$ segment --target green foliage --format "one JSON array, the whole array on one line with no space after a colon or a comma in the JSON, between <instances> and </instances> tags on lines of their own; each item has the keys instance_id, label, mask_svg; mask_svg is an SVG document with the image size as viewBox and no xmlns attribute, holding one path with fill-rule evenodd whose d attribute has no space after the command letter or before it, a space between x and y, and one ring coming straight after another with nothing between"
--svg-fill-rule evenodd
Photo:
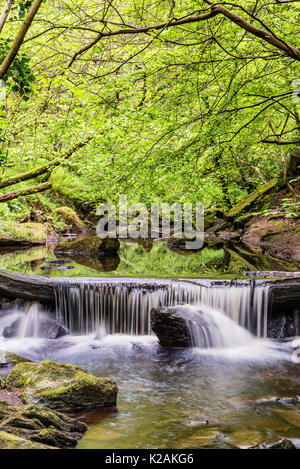
<instances>
[{"instance_id":1,"label":"green foliage","mask_svg":"<svg viewBox=\"0 0 300 469\"><path fill-rule=\"evenodd\" d=\"M6 79L10 92L1 117L1 134L0 159L5 170L2 177L28 170L52 159L88 134L93 136L93 142L55 170L50 179L55 191L88 211L104 200L118 202L119 194L126 193L130 203L139 201L148 204L158 202L202 202L208 207L217 207L225 212L260 186L283 175L281 146L263 142L275 139L269 123L284 140L299 141L299 105L292 100L292 93L298 63L223 17L212 18L207 22L187 24L183 27L169 27L139 35L118 35L103 39L69 65L74 54L94 39L99 28L108 31L125 27L121 23L138 27L183 17L208 6L195 0L171 2L132 1L124 2L118 1L104 7L79 0L67 0L67 2L45 2L41 8L38 20L33 23L28 36ZM255 12L261 23L253 19L253 24L260 27L264 24L287 43L296 46L295 25L298 13L294 3L272 3L251 0L226 6L249 21L242 5ZM28 9L30 1L16 2L11 19L12 32L18 31L22 13ZM2 57L9 47L11 36L4 27L4 36L0 43L0 53ZM282 146L285 155L296 150L296 145ZM99 27L100 10L105 18Z\"/></svg>"},{"instance_id":2,"label":"green foliage","mask_svg":"<svg viewBox=\"0 0 300 469\"><path fill-rule=\"evenodd\" d=\"M13 3L12 8L12 16L10 20L12 21L16 19L20 19L19 20L24 18L31 5L33 0L15 0L11 3Z\"/></svg>"},{"instance_id":3,"label":"green foliage","mask_svg":"<svg viewBox=\"0 0 300 469\"><path fill-rule=\"evenodd\" d=\"M19 94L25 101L29 101L29 96L32 90L32 85L35 80L35 78L29 65L30 59L26 54L20 53L15 59L13 63L8 72L3 79L4 82L8 89L14 92ZM12 42L11 39L6 39L0 38L0 62L2 62L5 56L9 50Z\"/></svg>"}]
</instances>

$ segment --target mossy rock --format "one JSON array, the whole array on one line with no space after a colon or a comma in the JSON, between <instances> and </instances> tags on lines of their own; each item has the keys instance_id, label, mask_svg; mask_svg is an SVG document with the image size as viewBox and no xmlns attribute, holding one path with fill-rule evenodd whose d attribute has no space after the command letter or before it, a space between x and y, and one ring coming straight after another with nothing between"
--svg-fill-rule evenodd
<instances>
[{"instance_id":1,"label":"mossy rock","mask_svg":"<svg viewBox=\"0 0 300 469\"><path fill-rule=\"evenodd\" d=\"M6 450L4 449L11 450L20 449L24 450L27 449L31 450L38 449L38 450L43 449L55 449L46 445L28 440L25 439L9 433L0 431L0 450Z\"/></svg>"},{"instance_id":2,"label":"mossy rock","mask_svg":"<svg viewBox=\"0 0 300 469\"><path fill-rule=\"evenodd\" d=\"M234 223L239 224L245 225L243 224L245 224L252 218L257 214L254 213L247 213L240 216L234 220Z\"/></svg>"},{"instance_id":3,"label":"mossy rock","mask_svg":"<svg viewBox=\"0 0 300 469\"><path fill-rule=\"evenodd\" d=\"M68 364L49 361L44 361L40 363L21 363L15 366L10 372L6 380L6 387L9 391L18 389L21 393L20 397L23 403L41 404L53 409L70 409L113 406L116 404L117 394L118 389L116 385L112 380L105 378L98 378L83 371L80 367Z\"/></svg>"},{"instance_id":4,"label":"mossy rock","mask_svg":"<svg viewBox=\"0 0 300 469\"><path fill-rule=\"evenodd\" d=\"M69 207L64 206L58 208L53 211L53 216L54 216L59 219L57 220L63 221L65 225L69 230L78 232L83 231L87 229L86 225L82 222L74 210Z\"/></svg>"},{"instance_id":5,"label":"mossy rock","mask_svg":"<svg viewBox=\"0 0 300 469\"><path fill-rule=\"evenodd\" d=\"M0 227L0 247L13 246L22 246L26 247L45 244L47 236L46 230L46 226L41 223L26 222L28 223L7 223L1 220Z\"/></svg>"},{"instance_id":6,"label":"mossy rock","mask_svg":"<svg viewBox=\"0 0 300 469\"><path fill-rule=\"evenodd\" d=\"M19 363L27 362L31 362L31 360L25 358L18 355L1 350L0 351L0 367L10 366L11 365L15 365Z\"/></svg>"},{"instance_id":7,"label":"mossy rock","mask_svg":"<svg viewBox=\"0 0 300 469\"><path fill-rule=\"evenodd\" d=\"M63 254L72 256L81 255L87 256L93 258L93 257L97 258L103 256L101 255L117 253L120 247L120 241L115 238L108 238L100 239L97 235L93 235L85 238L69 242L64 242L60 243L55 249L54 253Z\"/></svg>"},{"instance_id":8,"label":"mossy rock","mask_svg":"<svg viewBox=\"0 0 300 469\"><path fill-rule=\"evenodd\" d=\"M260 198L268 193L274 189L278 184L278 180L272 180L247 196L247 197L239 201L236 205L232 207L226 215L226 217L230 219L238 217L246 210L253 206L258 200Z\"/></svg>"},{"instance_id":9,"label":"mossy rock","mask_svg":"<svg viewBox=\"0 0 300 469\"><path fill-rule=\"evenodd\" d=\"M0 432L4 432L15 436L27 440L52 447L66 448L75 447L87 429L86 425L78 420L56 411L42 406L36 405L14 406L4 402L0 402Z\"/></svg>"},{"instance_id":10,"label":"mossy rock","mask_svg":"<svg viewBox=\"0 0 300 469\"><path fill-rule=\"evenodd\" d=\"M0 391L4 389L5 389L6 385L6 383L4 379L0 377Z\"/></svg>"}]
</instances>

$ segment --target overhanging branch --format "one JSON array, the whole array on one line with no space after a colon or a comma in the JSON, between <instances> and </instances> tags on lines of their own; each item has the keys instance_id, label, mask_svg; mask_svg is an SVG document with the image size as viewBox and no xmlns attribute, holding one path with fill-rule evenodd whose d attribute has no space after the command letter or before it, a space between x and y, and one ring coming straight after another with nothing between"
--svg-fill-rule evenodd
<instances>
[{"instance_id":1,"label":"overhanging branch","mask_svg":"<svg viewBox=\"0 0 300 469\"><path fill-rule=\"evenodd\" d=\"M288 44L276 36L269 30L262 29L255 26L226 8L219 4L213 4L209 0L210 10L203 14L186 16L179 19L173 19L163 23L139 28L132 27L109 31L103 31L96 36L91 42L75 53L70 62L69 67L73 64L77 57L83 54L92 48L101 40L108 37L133 34L132 35L149 33L151 31L163 29L167 27L174 27L192 23L206 21L218 15L222 15L249 33L261 39L276 48L284 52L288 56L296 60L300 61L300 50Z\"/></svg>"}]
</instances>

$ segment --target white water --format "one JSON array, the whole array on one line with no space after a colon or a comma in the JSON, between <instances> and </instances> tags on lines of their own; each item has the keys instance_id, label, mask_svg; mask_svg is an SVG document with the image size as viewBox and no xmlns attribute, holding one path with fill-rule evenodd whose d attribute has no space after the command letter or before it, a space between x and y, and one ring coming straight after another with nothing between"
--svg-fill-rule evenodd
<instances>
[{"instance_id":1,"label":"white water","mask_svg":"<svg viewBox=\"0 0 300 469\"><path fill-rule=\"evenodd\" d=\"M273 353L272 344L267 341L257 341L257 338L267 338L267 325L268 287L248 285L212 286L197 285L186 282L142 282L136 284L130 281L117 284L109 281L101 284L85 282L76 286L66 283L59 284L56 288L56 320L67 327L71 335L55 340L42 339L41 333L44 319L49 321L49 317L36 302L0 314L0 338L4 329L15 321L19 319L17 336L10 339L2 339L2 347L23 354L29 358L63 357L67 351L77 357L87 352L87 358L98 349L121 346L129 350L158 343L156 337L151 335L150 312L153 307L164 306L185 305L187 310L199 314L199 319L187 323L193 346L203 353L217 353L221 349L224 357L225 351L236 354L243 353L253 355L256 349L263 355L262 350L267 350L268 356ZM26 351L30 351L30 357Z\"/></svg>"},{"instance_id":2,"label":"white water","mask_svg":"<svg viewBox=\"0 0 300 469\"><path fill-rule=\"evenodd\" d=\"M11 330L12 337L20 339L31 338L38 338L44 336L43 329L47 328L52 325L55 325L55 314L47 313L39 302L33 301L35 302L28 302L22 305L20 304L16 304L10 309L2 311L0 315L0 336L4 335L7 328Z\"/></svg>"},{"instance_id":3,"label":"white water","mask_svg":"<svg viewBox=\"0 0 300 469\"><path fill-rule=\"evenodd\" d=\"M231 319L220 312L202 304L196 306L186 305L185 307L188 317L191 312L193 319L186 319L186 325L191 338L192 346L198 348L229 348L250 345L254 340L254 336L237 324Z\"/></svg>"},{"instance_id":4,"label":"white water","mask_svg":"<svg viewBox=\"0 0 300 469\"><path fill-rule=\"evenodd\" d=\"M23 316L20 323L18 330L18 338L35 337L35 338L39 337L40 325L40 305L38 302L34 302L28 305L27 305Z\"/></svg>"}]
</instances>

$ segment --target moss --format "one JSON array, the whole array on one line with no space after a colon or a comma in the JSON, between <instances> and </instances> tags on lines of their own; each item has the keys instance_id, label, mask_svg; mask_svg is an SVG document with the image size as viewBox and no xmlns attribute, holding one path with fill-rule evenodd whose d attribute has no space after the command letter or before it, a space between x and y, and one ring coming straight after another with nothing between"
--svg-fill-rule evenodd
<instances>
[{"instance_id":1,"label":"moss","mask_svg":"<svg viewBox=\"0 0 300 469\"><path fill-rule=\"evenodd\" d=\"M93 406L110 406L115 405L117 396L117 385L110 379L96 377L85 372L77 366L49 361L44 361L40 363L22 363L16 366L9 374L6 381L6 385L8 390L19 389L21 392L21 398L24 403L39 403L55 409L65 409L84 408Z\"/></svg>"},{"instance_id":2,"label":"moss","mask_svg":"<svg viewBox=\"0 0 300 469\"><path fill-rule=\"evenodd\" d=\"M229 218L234 218L238 216L247 209L254 205L255 202L262 196L266 194L273 189L274 189L278 182L277 180L272 180L267 183L257 190L253 192L246 197L241 200L233 207L232 207L226 215Z\"/></svg>"},{"instance_id":3,"label":"moss","mask_svg":"<svg viewBox=\"0 0 300 469\"><path fill-rule=\"evenodd\" d=\"M14 222L10 222L8 223L1 221L0 226L0 245L4 246L18 244L26 243L30 245L39 244L45 243L46 239L46 227L41 223L35 223L31 222L19 224Z\"/></svg>"},{"instance_id":4,"label":"moss","mask_svg":"<svg viewBox=\"0 0 300 469\"><path fill-rule=\"evenodd\" d=\"M279 230L279 231L268 230L265 234L261 236L261 241L265 241L271 238L271 237L281 233L282 231Z\"/></svg>"},{"instance_id":5,"label":"moss","mask_svg":"<svg viewBox=\"0 0 300 469\"><path fill-rule=\"evenodd\" d=\"M64 414L58 412L41 406L33 405L26 405L21 413L26 417L32 419L37 419L46 427L50 427L69 432L73 431L78 433L79 432L84 433L87 428L85 424Z\"/></svg>"},{"instance_id":6,"label":"moss","mask_svg":"<svg viewBox=\"0 0 300 469\"><path fill-rule=\"evenodd\" d=\"M0 390L1 390L5 389L6 385L6 383L4 379L0 377Z\"/></svg>"},{"instance_id":7,"label":"moss","mask_svg":"<svg viewBox=\"0 0 300 469\"><path fill-rule=\"evenodd\" d=\"M18 355L1 350L0 351L0 362L2 366L17 365L15 364L26 362L31 362L31 360L25 358Z\"/></svg>"},{"instance_id":8,"label":"moss","mask_svg":"<svg viewBox=\"0 0 300 469\"><path fill-rule=\"evenodd\" d=\"M244 214L240 216L234 220L235 223L244 224L248 221L255 216L255 213L247 213L245 214Z\"/></svg>"},{"instance_id":9,"label":"moss","mask_svg":"<svg viewBox=\"0 0 300 469\"><path fill-rule=\"evenodd\" d=\"M0 431L0 448L1 450L6 449L12 450L13 449L55 449L46 445L21 438L15 435L5 432Z\"/></svg>"},{"instance_id":10,"label":"moss","mask_svg":"<svg viewBox=\"0 0 300 469\"><path fill-rule=\"evenodd\" d=\"M75 231L83 231L86 229L86 225L82 222L73 209L69 207L64 206L58 208L53 211L53 216L57 218L62 221L66 226L69 229Z\"/></svg>"},{"instance_id":11,"label":"moss","mask_svg":"<svg viewBox=\"0 0 300 469\"><path fill-rule=\"evenodd\" d=\"M56 447L74 447L81 438L87 429L87 426L83 423L62 413L38 405L14 406L4 402L0 402L0 432L5 432L14 435L18 437Z\"/></svg>"},{"instance_id":12,"label":"moss","mask_svg":"<svg viewBox=\"0 0 300 469\"><path fill-rule=\"evenodd\" d=\"M61 448L75 447L78 442L77 438L72 435L73 434L68 434L52 428L42 430L36 435L32 437L32 441L44 444Z\"/></svg>"}]
</instances>

